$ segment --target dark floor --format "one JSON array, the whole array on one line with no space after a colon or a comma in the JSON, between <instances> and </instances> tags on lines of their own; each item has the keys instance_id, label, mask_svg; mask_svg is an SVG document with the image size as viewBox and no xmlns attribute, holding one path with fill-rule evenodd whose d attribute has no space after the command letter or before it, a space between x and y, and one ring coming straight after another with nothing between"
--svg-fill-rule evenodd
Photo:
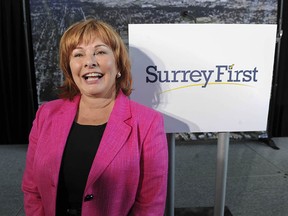
<instances>
[{"instance_id":1,"label":"dark floor","mask_svg":"<svg viewBox=\"0 0 288 216\"><path fill-rule=\"evenodd\" d=\"M288 138L274 138L273 141L281 149L277 150L273 149L262 142L250 140L230 141L227 185L226 198L226 207L233 216L288 216ZM176 141L175 200L175 204L176 212L184 212L188 209L193 210L202 209L205 216L209 215L214 204L217 140L200 141ZM24 167L27 145L0 145L0 216L24 216L23 205L23 197L20 186ZM201 215L195 212L191 214L189 212L184 215Z\"/></svg>"}]
</instances>

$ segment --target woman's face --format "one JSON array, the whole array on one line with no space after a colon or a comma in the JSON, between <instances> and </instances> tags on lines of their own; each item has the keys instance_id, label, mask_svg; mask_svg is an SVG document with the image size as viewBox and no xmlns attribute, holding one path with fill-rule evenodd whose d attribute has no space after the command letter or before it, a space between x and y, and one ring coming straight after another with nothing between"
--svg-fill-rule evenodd
<instances>
[{"instance_id":1,"label":"woman's face","mask_svg":"<svg viewBox=\"0 0 288 216\"><path fill-rule=\"evenodd\" d=\"M72 52L70 58L70 66L73 78L82 95L93 97L99 97L110 98L115 96L116 92L116 76L118 72L113 52L110 47L97 38L96 38L87 44L80 43Z\"/></svg>"}]
</instances>

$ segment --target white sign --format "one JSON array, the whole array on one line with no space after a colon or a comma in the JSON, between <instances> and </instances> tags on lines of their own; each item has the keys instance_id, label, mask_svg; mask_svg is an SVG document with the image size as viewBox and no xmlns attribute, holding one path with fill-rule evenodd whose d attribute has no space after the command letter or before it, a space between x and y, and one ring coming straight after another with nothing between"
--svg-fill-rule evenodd
<instances>
[{"instance_id":1,"label":"white sign","mask_svg":"<svg viewBox=\"0 0 288 216\"><path fill-rule=\"evenodd\" d=\"M164 113L166 133L183 132L221 132L244 131L261 131L266 130L272 79L277 25L241 24L129 24L129 51L132 63L132 70L134 89L131 98L136 101Z\"/></svg>"}]
</instances>

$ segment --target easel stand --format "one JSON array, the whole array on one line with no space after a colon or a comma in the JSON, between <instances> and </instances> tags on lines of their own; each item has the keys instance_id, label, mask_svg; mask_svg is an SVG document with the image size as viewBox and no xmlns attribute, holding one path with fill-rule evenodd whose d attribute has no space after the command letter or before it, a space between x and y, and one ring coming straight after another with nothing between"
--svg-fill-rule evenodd
<instances>
[{"instance_id":1,"label":"easel stand","mask_svg":"<svg viewBox=\"0 0 288 216\"><path fill-rule=\"evenodd\" d=\"M214 216L224 216L225 199L226 189L227 170L228 164L228 159L229 141L229 137L230 133L228 132L220 132L222 133L218 133L217 154L217 159L216 178L216 182L215 201L214 212Z\"/></svg>"},{"instance_id":2,"label":"easel stand","mask_svg":"<svg viewBox=\"0 0 288 216\"><path fill-rule=\"evenodd\" d=\"M214 216L224 216L225 203L226 185L227 174L228 160L229 140L230 132L222 132L218 134L217 151L217 156L216 179L215 201L214 212ZM168 181L168 189L167 193L166 212L165 216L174 216L174 196L175 174L175 134L171 133L167 135L169 154L169 158Z\"/></svg>"}]
</instances>

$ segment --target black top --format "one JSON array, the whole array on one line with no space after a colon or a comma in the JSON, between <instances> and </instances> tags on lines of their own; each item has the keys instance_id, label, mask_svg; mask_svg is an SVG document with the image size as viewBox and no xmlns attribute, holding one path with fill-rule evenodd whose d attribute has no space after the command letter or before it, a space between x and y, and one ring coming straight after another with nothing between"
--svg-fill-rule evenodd
<instances>
[{"instance_id":1,"label":"black top","mask_svg":"<svg viewBox=\"0 0 288 216\"><path fill-rule=\"evenodd\" d=\"M106 124L101 125L97 126L87 125L81 125L75 122L74 122L71 128L69 135L67 139L66 146L63 155L62 162L59 175L59 179L57 195L57 215L64 215L67 209L67 208L80 209L82 204L83 195L87 180L89 172L95 156L102 137L106 126Z\"/></svg>"}]
</instances>

